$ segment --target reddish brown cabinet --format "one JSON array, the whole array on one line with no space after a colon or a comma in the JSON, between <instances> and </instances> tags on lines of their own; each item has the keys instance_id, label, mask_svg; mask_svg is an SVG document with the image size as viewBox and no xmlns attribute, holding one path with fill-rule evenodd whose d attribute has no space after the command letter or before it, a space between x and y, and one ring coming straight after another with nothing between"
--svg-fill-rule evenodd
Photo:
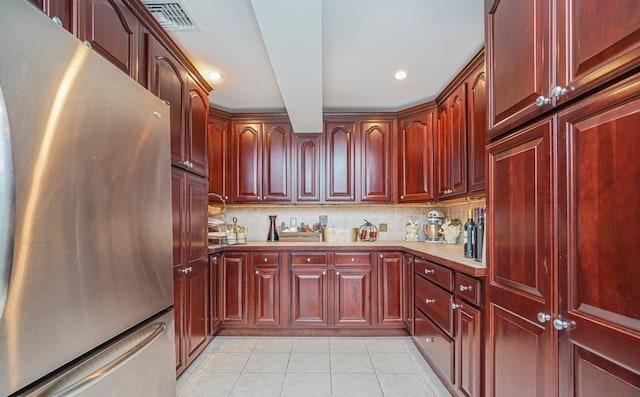
<instances>
[{"instance_id":1,"label":"reddish brown cabinet","mask_svg":"<svg viewBox=\"0 0 640 397\"><path fill-rule=\"evenodd\" d=\"M355 166L356 168L355 147L356 143L355 138L355 122L336 122L325 122L326 154L326 180L325 201L330 202L335 201L352 202L356 200Z\"/></svg>"},{"instance_id":2,"label":"reddish brown cabinet","mask_svg":"<svg viewBox=\"0 0 640 397\"><path fill-rule=\"evenodd\" d=\"M73 0L28 0L33 4L51 18L57 18L61 23L63 28L73 34L77 33L76 32L74 13Z\"/></svg>"},{"instance_id":3,"label":"reddish brown cabinet","mask_svg":"<svg viewBox=\"0 0 640 397\"><path fill-rule=\"evenodd\" d=\"M466 140L467 136L466 123L466 84L462 83L445 99L438 109L437 133L436 131L437 185L438 197L442 199L465 194L467 190L467 147Z\"/></svg>"},{"instance_id":4,"label":"reddish brown cabinet","mask_svg":"<svg viewBox=\"0 0 640 397\"><path fill-rule=\"evenodd\" d=\"M176 368L178 375L197 357L209 341L209 317L210 313L209 300L209 264L206 257L190 263L186 266L174 268L174 302L176 321Z\"/></svg>"},{"instance_id":5,"label":"reddish brown cabinet","mask_svg":"<svg viewBox=\"0 0 640 397\"><path fill-rule=\"evenodd\" d=\"M406 293L403 277L404 269L403 256L401 252L378 252L377 257L378 296L377 299L378 324L397 327L405 325L405 304L404 297Z\"/></svg>"},{"instance_id":6,"label":"reddish brown cabinet","mask_svg":"<svg viewBox=\"0 0 640 397\"><path fill-rule=\"evenodd\" d=\"M213 110L208 119L207 132L208 161L209 193L214 193L222 197L226 200L229 200L230 191L229 180L229 152L230 122L228 118L219 115L219 112Z\"/></svg>"},{"instance_id":7,"label":"reddish brown cabinet","mask_svg":"<svg viewBox=\"0 0 640 397\"><path fill-rule=\"evenodd\" d=\"M189 75L187 81L186 124L184 138L184 158L183 163L187 166L190 171L200 175L207 176L208 171L207 138L207 119L209 99L205 91L199 87L195 80Z\"/></svg>"},{"instance_id":8,"label":"reddish brown cabinet","mask_svg":"<svg viewBox=\"0 0 640 397\"><path fill-rule=\"evenodd\" d=\"M124 3L120 0L84 0L78 2L78 30L77 35L80 40L90 44L92 49L104 57L121 70L135 80L138 80L138 63L139 21Z\"/></svg>"},{"instance_id":9,"label":"reddish brown cabinet","mask_svg":"<svg viewBox=\"0 0 640 397\"><path fill-rule=\"evenodd\" d=\"M295 156L295 178L296 176L295 196L297 202L321 202L321 186L324 186L323 181L324 175L322 171L323 160L324 135L320 134L295 134L294 138Z\"/></svg>"},{"instance_id":10,"label":"reddish brown cabinet","mask_svg":"<svg viewBox=\"0 0 640 397\"><path fill-rule=\"evenodd\" d=\"M206 223L207 199L207 180L177 168L172 168L172 196L173 218L173 254L174 266L180 266L207 256L207 227Z\"/></svg>"},{"instance_id":11,"label":"reddish brown cabinet","mask_svg":"<svg viewBox=\"0 0 640 397\"><path fill-rule=\"evenodd\" d=\"M292 327L326 327L329 323L328 260L326 253L316 253L294 252L290 254L290 321Z\"/></svg>"},{"instance_id":12,"label":"reddish brown cabinet","mask_svg":"<svg viewBox=\"0 0 640 397\"><path fill-rule=\"evenodd\" d=\"M222 322L224 327L233 326L245 326L249 324L248 303L249 303L248 284L248 271L247 254L239 252L229 252L222 255L221 271L220 275L222 284L220 305Z\"/></svg>"},{"instance_id":13,"label":"reddish brown cabinet","mask_svg":"<svg viewBox=\"0 0 640 397\"><path fill-rule=\"evenodd\" d=\"M482 321L481 310L461 300L456 299L455 305L455 384L462 395L467 396L481 396L483 383L482 372Z\"/></svg>"},{"instance_id":14,"label":"reddish brown cabinet","mask_svg":"<svg viewBox=\"0 0 640 397\"><path fill-rule=\"evenodd\" d=\"M618 1L613 8L602 4L579 0L559 0L555 1L531 0L518 3L496 0L486 0L486 20L489 93L489 118L490 136L495 137L509 129L552 109L554 105L568 101L604 84L640 65L640 41L637 34L640 23L640 13L637 2L633 0Z\"/></svg>"},{"instance_id":15,"label":"reddish brown cabinet","mask_svg":"<svg viewBox=\"0 0 640 397\"><path fill-rule=\"evenodd\" d=\"M467 90L467 159L468 171L467 176L469 193L484 192L486 185L486 137L487 123L485 63L483 61L471 74L466 80Z\"/></svg>"},{"instance_id":16,"label":"reddish brown cabinet","mask_svg":"<svg viewBox=\"0 0 640 397\"><path fill-rule=\"evenodd\" d=\"M221 292L222 288L221 277L221 254L214 254L209 257L209 273L210 277L209 286L209 305L210 311L209 317L210 321L209 330L210 335L215 335L222 325L220 302L221 304Z\"/></svg>"},{"instance_id":17,"label":"reddish brown cabinet","mask_svg":"<svg viewBox=\"0 0 640 397\"><path fill-rule=\"evenodd\" d=\"M244 122L238 121L233 123L231 151L232 162L233 185L234 189L232 198L232 202L292 202L291 191L291 126L286 122Z\"/></svg>"},{"instance_id":18,"label":"reddish brown cabinet","mask_svg":"<svg viewBox=\"0 0 640 397\"><path fill-rule=\"evenodd\" d=\"M553 326L558 327L560 395L586 395L593 396L604 393L614 393L619 396L640 395L640 292L635 283L640 277L640 268L631 253L638 251L635 236L640 235L640 207L637 199L640 194L640 163L637 150L640 145L640 76L636 75L559 113L558 118L558 224L559 236L558 306L548 312L553 315Z\"/></svg>"},{"instance_id":19,"label":"reddish brown cabinet","mask_svg":"<svg viewBox=\"0 0 640 397\"><path fill-rule=\"evenodd\" d=\"M403 305L402 303L403 311L403 320L409 335L413 335L414 331L414 258L412 254L403 254L402 276L402 280L404 291L402 295Z\"/></svg>"},{"instance_id":20,"label":"reddish brown cabinet","mask_svg":"<svg viewBox=\"0 0 640 397\"><path fill-rule=\"evenodd\" d=\"M434 200L434 169L435 165L434 150L434 127L435 109L431 107L404 115L399 115L398 124L398 202L422 202Z\"/></svg>"},{"instance_id":21,"label":"reddish brown cabinet","mask_svg":"<svg viewBox=\"0 0 640 397\"><path fill-rule=\"evenodd\" d=\"M253 254L253 272L252 297L253 325L257 327L265 326L276 327L281 325L281 292L280 283L281 273L280 254L276 252L262 252Z\"/></svg>"},{"instance_id":22,"label":"reddish brown cabinet","mask_svg":"<svg viewBox=\"0 0 640 397\"><path fill-rule=\"evenodd\" d=\"M335 252L334 259L333 279L331 283L334 291L333 297L333 325L339 327L368 326L372 324L371 309L372 270L373 266L370 253L362 252Z\"/></svg>"},{"instance_id":23,"label":"reddish brown cabinet","mask_svg":"<svg viewBox=\"0 0 640 397\"><path fill-rule=\"evenodd\" d=\"M384 120L382 121L365 121L360 123L360 161L358 162L360 171L360 196L362 202L390 202L392 198L391 188L392 184L391 178L393 165L392 146L393 122Z\"/></svg>"}]
</instances>

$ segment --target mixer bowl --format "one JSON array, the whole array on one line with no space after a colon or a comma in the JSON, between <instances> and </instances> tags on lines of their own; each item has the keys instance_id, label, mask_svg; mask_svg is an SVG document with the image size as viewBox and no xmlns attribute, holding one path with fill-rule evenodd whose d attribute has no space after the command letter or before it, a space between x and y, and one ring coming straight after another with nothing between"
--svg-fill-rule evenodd
<instances>
[{"instance_id":1,"label":"mixer bowl","mask_svg":"<svg viewBox=\"0 0 640 397\"><path fill-rule=\"evenodd\" d=\"M427 240L435 241L433 240L439 240L441 236L439 231L440 231L441 224L424 224L423 227L424 232Z\"/></svg>"}]
</instances>

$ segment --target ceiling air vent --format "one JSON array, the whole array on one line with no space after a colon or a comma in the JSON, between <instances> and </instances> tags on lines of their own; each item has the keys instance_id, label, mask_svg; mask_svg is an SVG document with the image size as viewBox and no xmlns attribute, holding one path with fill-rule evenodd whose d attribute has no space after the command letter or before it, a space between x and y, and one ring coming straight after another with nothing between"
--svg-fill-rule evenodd
<instances>
[{"instance_id":1,"label":"ceiling air vent","mask_svg":"<svg viewBox=\"0 0 640 397\"><path fill-rule=\"evenodd\" d=\"M182 2L178 0L143 0L142 2L157 21L166 31L193 31L198 30L193 18L189 14L186 8Z\"/></svg>"}]
</instances>

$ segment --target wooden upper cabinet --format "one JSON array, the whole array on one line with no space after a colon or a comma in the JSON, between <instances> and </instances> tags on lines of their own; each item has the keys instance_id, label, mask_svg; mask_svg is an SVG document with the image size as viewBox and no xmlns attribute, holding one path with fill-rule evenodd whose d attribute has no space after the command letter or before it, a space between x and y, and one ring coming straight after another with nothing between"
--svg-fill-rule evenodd
<instances>
[{"instance_id":1,"label":"wooden upper cabinet","mask_svg":"<svg viewBox=\"0 0 640 397\"><path fill-rule=\"evenodd\" d=\"M173 164L184 167L184 161L186 148L185 135L185 99L187 91L187 72L169 52L163 45L149 34L147 34L147 43L149 51L149 70L148 74L149 82L148 86L151 92L169 104L171 140L171 159Z\"/></svg>"},{"instance_id":2,"label":"wooden upper cabinet","mask_svg":"<svg viewBox=\"0 0 640 397\"><path fill-rule=\"evenodd\" d=\"M547 96L552 86L552 72L550 62L553 45L552 39L551 2L546 0L525 0L516 2L504 0L485 0L487 14L486 27L486 45L489 98L488 108L490 137L494 137L507 129L532 118L545 111L545 106L536 106L536 99L541 96Z\"/></svg>"},{"instance_id":3,"label":"wooden upper cabinet","mask_svg":"<svg viewBox=\"0 0 640 397\"><path fill-rule=\"evenodd\" d=\"M321 160L323 155L322 152L324 137L322 134L295 134L295 162L296 190L295 197L297 202L320 202L321 198L320 189L322 185L321 165L325 163Z\"/></svg>"},{"instance_id":4,"label":"wooden upper cabinet","mask_svg":"<svg viewBox=\"0 0 640 397\"><path fill-rule=\"evenodd\" d=\"M229 166L228 164L229 158L228 150L229 146L230 126L230 121L216 117L209 117L207 136L208 158L209 193L214 193L222 196L225 200L229 200Z\"/></svg>"},{"instance_id":5,"label":"wooden upper cabinet","mask_svg":"<svg viewBox=\"0 0 640 397\"><path fill-rule=\"evenodd\" d=\"M261 144L262 126L260 123L234 123L232 138L233 179L233 184L234 188L232 202L256 202L262 200L261 189L261 156L262 148Z\"/></svg>"},{"instance_id":6,"label":"wooden upper cabinet","mask_svg":"<svg viewBox=\"0 0 640 397\"><path fill-rule=\"evenodd\" d=\"M558 59L557 86L569 89L566 94L558 96L557 100L561 102L577 96L610 80L640 65L640 3L635 0L621 0L610 3L605 0L590 1L580 0L557 0L558 30Z\"/></svg>"},{"instance_id":7,"label":"wooden upper cabinet","mask_svg":"<svg viewBox=\"0 0 640 397\"><path fill-rule=\"evenodd\" d=\"M637 285L640 275L640 268L635 258L638 251L636 236L640 235L640 204L640 162L637 157L640 140L640 77L636 75L559 113L558 132L558 199L560 227L559 264L559 300L558 317L569 323L569 329L559 331L561 368L560 395L577 395L584 391L593 396L611 391L618 396L640 395L640 290Z\"/></svg>"},{"instance_id":8,"label":"wooden upper cabinet","mask_svg":"<svg viewBox=\"0 0 640 397\"><path fill-rule=\"evenodd\" d=\"M261 172L262 180L262 200L268 202L290 202L292 198L291 193L291 128L288 122L277 122L273 123L265 123L263 128L263 139L262 168Z\"/></svg>"},{"instance_id":9,"label":"wooden upper cabinet","mask_svg":"<svg viewBox=\"0 0 640 397\"><path fill-rule=\"evenodd\" d=\"M521 124L550 109L607 83L640 65L640 4L634 0L620 0L611 5L605 0L590 1L580 0L528 0L516 3L504 0L486 0L487 19L486 23L487 67L489 86L489 136L493 138L510 128Z\"/></svg>"},{"instance_id":10,"label":"wooden upper cabinet","mask_svg":"<svg viewBox=\"0 0 640 397\"><path fill-rule=\"evenodd\" d=\"M391 141L392 137L392 121L367 121L360 124L360 147L361 159L359 163L361 179L360 181L361 193L361 201L366 202L391 202L391 171L393 164Z\"/></svg>"},{"instance_id":11,"label":"wooden upper cabinet","mask_svg":"<svg viewBox=\"0 0 640 397\"><path fill-rule=\"evenodd\" d=\"M208 96L195 82L189 75L188 77L188 91L186 107L185 146L185 156L183 163L190 171L203 176L207 176L208 171L207 156L207 122L209 103Z\"/></svg>"},{"instance_id":12,"label":"wooden upper cabinet","mask_svg":"<svg viewBox=\"0 0 640 397\"><path fill-rule=\"evenodd\" d=\"M467 80L467 135L468 189L469 193L484 191L486 184L486 139L487 121L486 98L486 78L483 64L478 70L474 71Z\"/></svg>"},{"instance_id":13,"label":"wooden upper cabinet","mask_svg":"<svg viewBox=\"0 0 640 397\"><path fill-rule=\"evenodd\" d=\"M292 198L291 193L291 128L289 122L234 122L232 137L233 181L234 189L232 197L232 202L290 202Z\"/></svg>"},{"instance_id":14,"label":"wooden upper cabinet","mask_svg":"<svg viewBox=\"0 0 640 397\"><path fill-rule=\"evenodd\" d=\"M446 102L437 108L437 116L436 127L434 136L435 158L435 163L434 176L436 188L439 197L443 197L450 193L449 184L450 186L450 160L449 155L451 144L451 132L450 109Z\"/></svg>"},{"instance_id":15,"label":"wooden upper cabinet","mask_svg":"<svg viewBox=\"0 0 640 397\"><path fill-rule=\"evenodd\" d=\"M337 201L352 202L356 200L355 183L355 167L356 163L355 154L355 122L325 122L326 146L326 201Z\"/></svg>"},{"instance_id":16,"label":"wooden upper cabinet","mask_svg":"<svg viewBox=\"0 0 640 397\"><path fill-rule=\"evenodd\" d=\"M521 395L524 389L531 396L557 396L557 376L558 368L555 332L549 321L538 322L538 314L553 316L553 277L556 273L555 262L552 258L553 209L551 167L553 157L552 144L554 133L554 119L547 118L489 146L489 169L487 193L487 240L494 242L487 246L488 273L487 288L487 327L485 365L487 374L485 396Z\"/></svg>"},{"instance_id":17,"label":"wooden upper cabinet","mask_svg":"<svg viewBox=\"0 0 640 397\"><path fill-rule=\"evenodd\" d=\"M172 193L173 223L173 262L174 266L184 265L207 256L207 220L206 216L207 210L207 183L206 179L177 168L172 168Z\"/></svg>"},{"instance_id":18,"label":"wooden upper cabinet","mask_svg":"<svg viewBox=\"0 0 640 397\"><path fill-rule=\"evenodd\" d=\"M90 43L93 50L100 54L132 78L137 81L138 63L138 29L139 23L137 18L121 0L83 0L78 2L78 30L77 35L80 40ZM50 0L50 4L56 2Z\"/></svg>"},{"instance_id":19,"label":"wooden upper cabinet","mask_svg":"<svg viewBox=\"0 0 640 397\"><path fill-rule=\"evenodd\" d=\"M41 10L47 15L52 18L56 17L56 18L60 19L63 28L73 34L76 34L76 29L74 17L74 13L73 0L28 0L34 5Z\"/></svg>"},{"instance_id":20,"label":"wooden upper cabinet","mask_svg":"<svg viewBox=\"0 0 640 397\"><path fill-rule=\"evenodd\" d=\"M433 189L434 169L434 109L398 119L399 130L398 168L399 173L398 188L399 202L429 201L434 199Z\"/></svg>"}]
</instances>

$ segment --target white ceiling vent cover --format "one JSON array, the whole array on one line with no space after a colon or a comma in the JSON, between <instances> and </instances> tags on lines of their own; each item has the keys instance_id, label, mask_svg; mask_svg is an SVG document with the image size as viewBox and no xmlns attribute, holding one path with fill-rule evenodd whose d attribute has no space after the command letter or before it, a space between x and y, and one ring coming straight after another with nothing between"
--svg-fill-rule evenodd
<instances>
[{"instance_id":1,"label":"white ceiling vent cover","mask_svg":"<svg viewBox=\"0 0 640 397\"><path fill-rule=\"evenodd\" d=\"M199 30L194 20L189 14L184 4L178 0L142 0L143 3L149 11L163 28L168 31L194 31Z\"/></svg>"}]
</instances>

